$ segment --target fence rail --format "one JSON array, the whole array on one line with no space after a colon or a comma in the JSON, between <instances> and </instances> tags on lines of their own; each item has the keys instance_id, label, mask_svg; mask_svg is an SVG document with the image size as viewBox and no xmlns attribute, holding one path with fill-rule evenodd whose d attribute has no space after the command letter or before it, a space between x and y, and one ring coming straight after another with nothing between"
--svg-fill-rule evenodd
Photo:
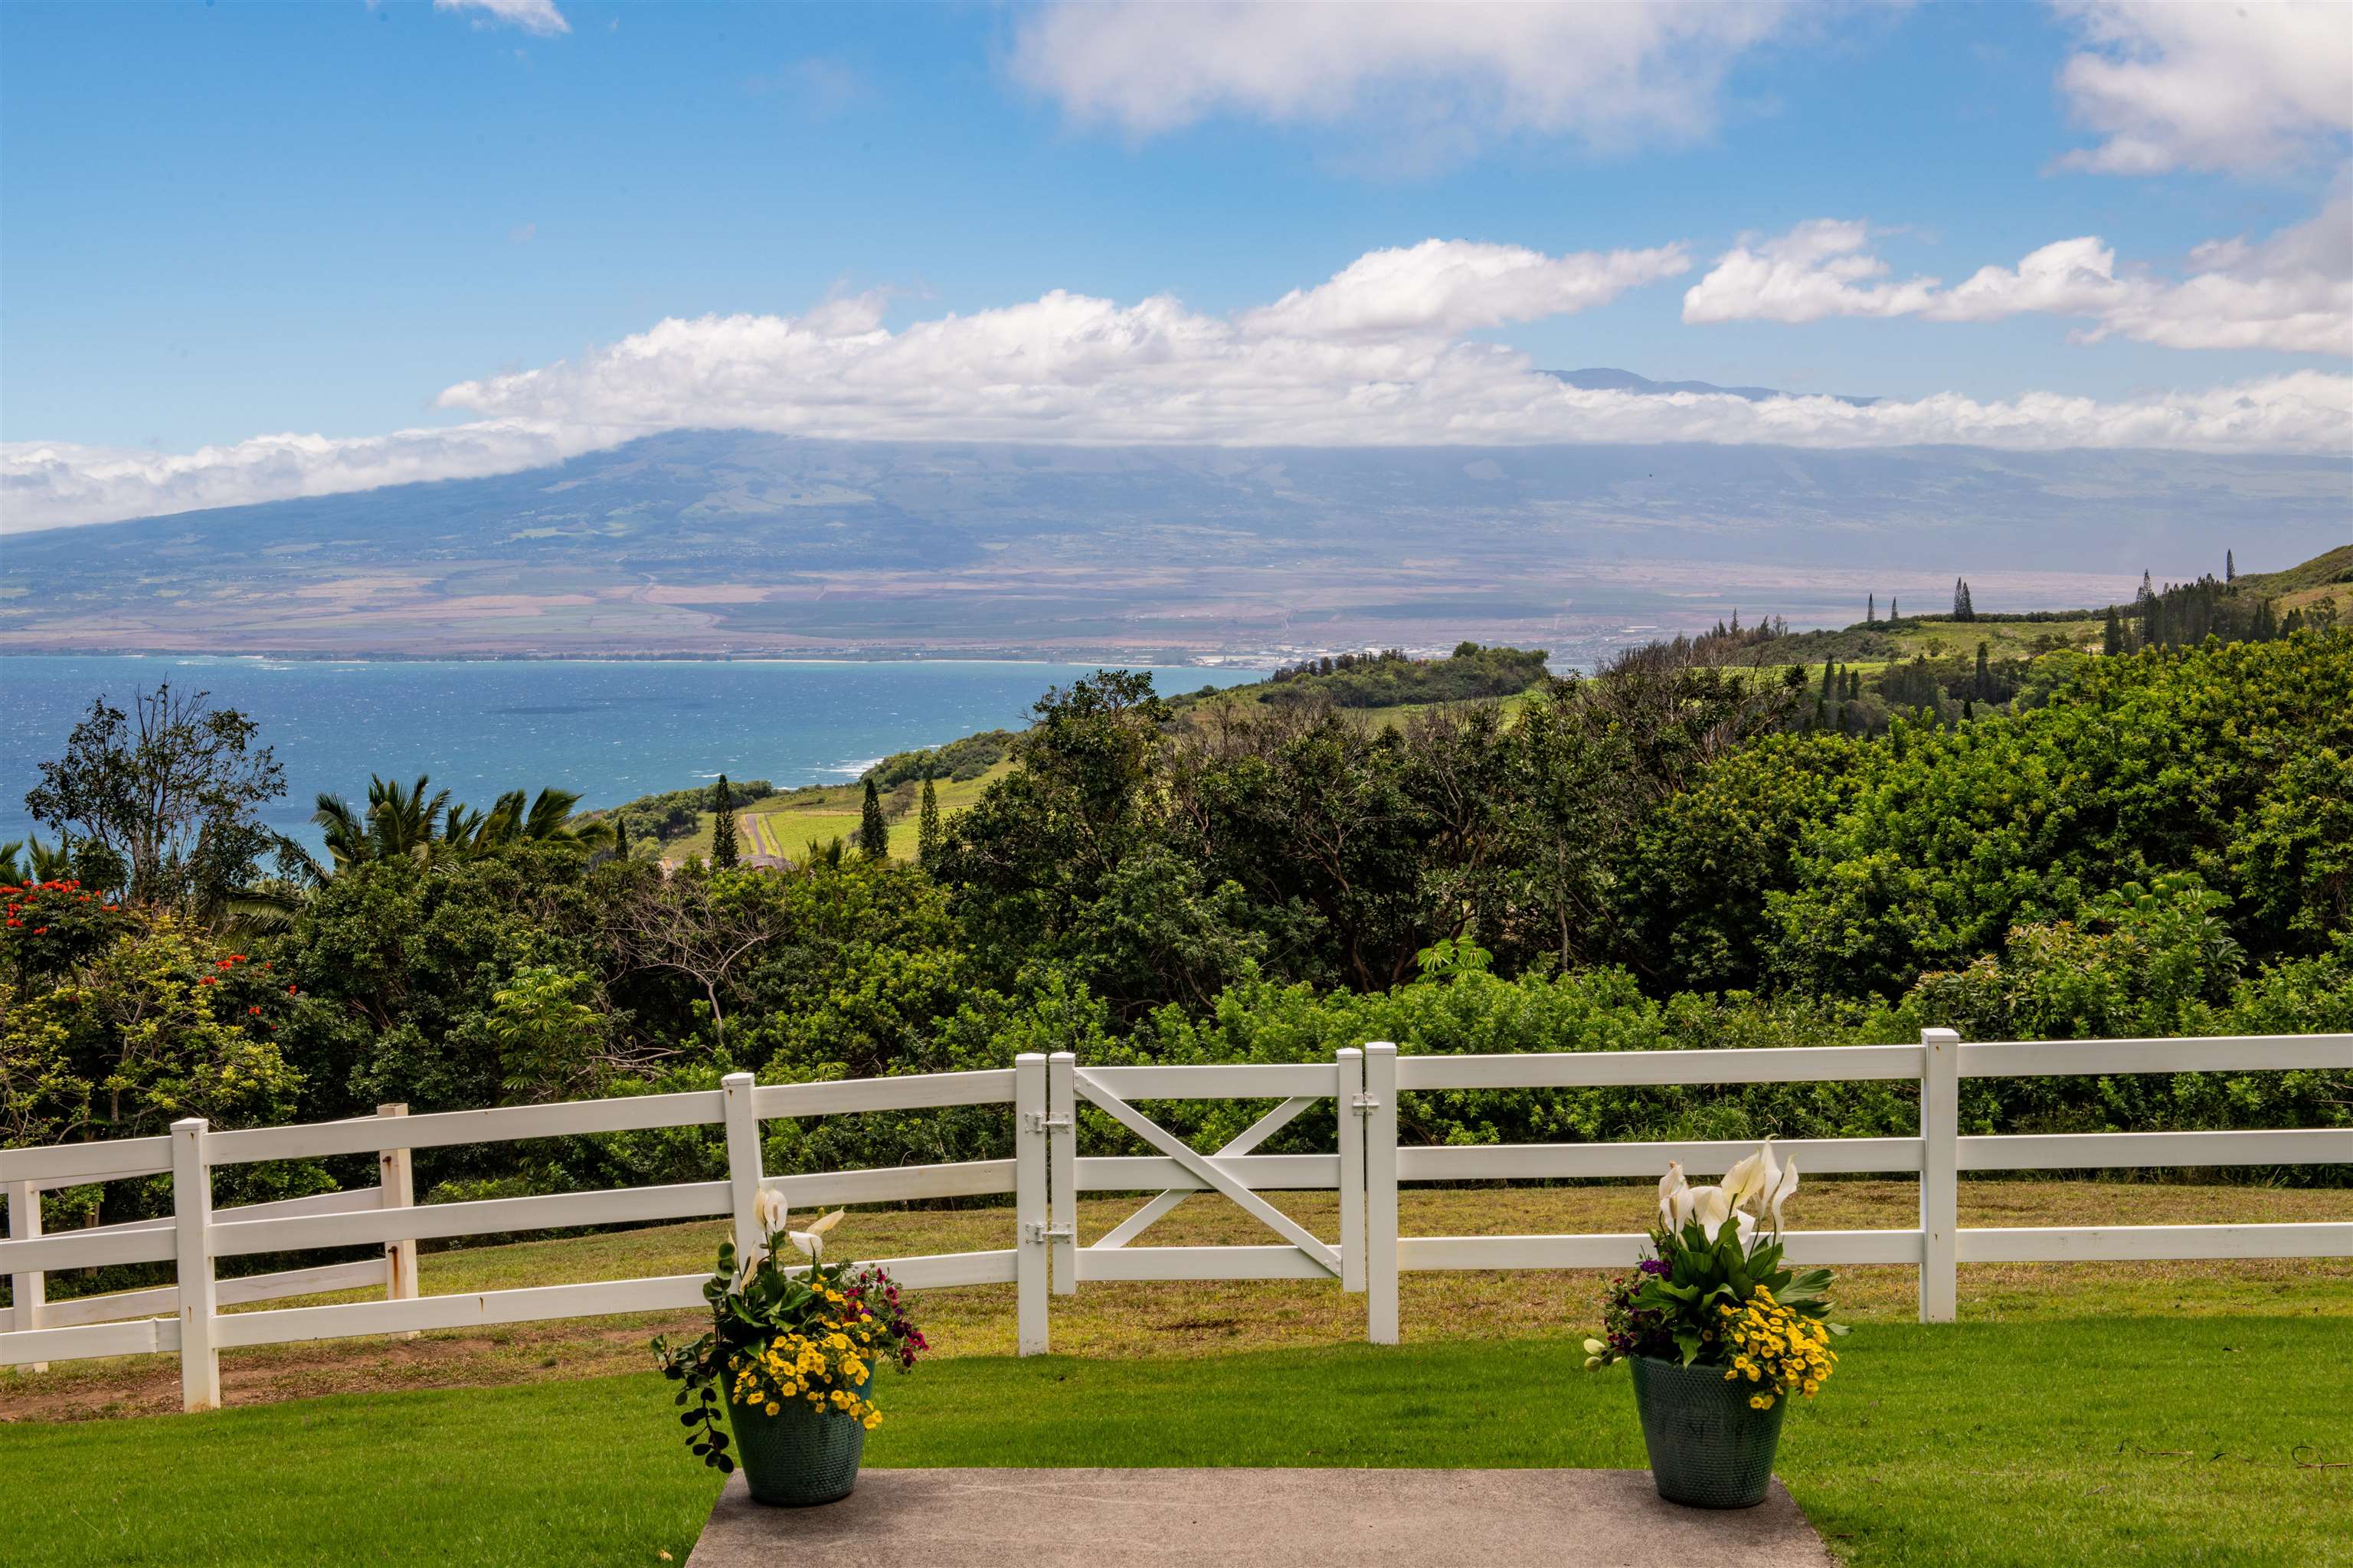
<instances>
[{"instance_id":1,"label":"fence rail","mask_svg":"<svg viewBox=\"0 0 2353 1568\"><path fill-rule=\"evenodd\" d=\"M1915 1044L1675 1052L1405 1056L1385 1042L1339 1050L1328 1064L1081 1067L1070 1054L1020 1056L1011 1069L766 1086L734 1074L719 1090L413 1116L399 1105L333 1123L215 1132L191 1118L162 1137L0 1151L9 1226L0 1256L16 1304L0 1316L0 1366L138 1353L177 1353L187 1409L216 1405L220 1349L699 1307L702 1274L426 1297L417 1293L416 1245L423 1239L716 1216L731 1217L739 1247L757 1243L754 1199L766 1186L796 1206L1011 1194L1009 1247L881 1261L909 1287L1014 1284L1021 1353L1049 1347L1049 1298L1092 1281L1324 1279L1366 1297L1368 1338L1397 1341L1400 1271L1594 1268L1630 1264L1648 1241L1641 1234L1401 1237L1399 1183L1654 1176L1672 1160L1696 1174L1719 1174L1752 1145L1717 1140L1453 1147L1400 1146L1398 1096L1425 1091L1894 1080L1920 1085L1918 1135L1786 1141L1780 1148L1810 1172L1915 1175L1920 1223L1900 1230L1789 1232L1792 1262L1916 1266L1924 1322L1954 1318L1959 1263L2353 1256L2353 1223L1959 1229L1956 1181L1961 1171L2353 1163L2353 1128L1960 1136L1958 1082L1988 1076L2282 1070L2353 1071L2353 1034L1970 1044L1932 1029ZM410 1189L413 1150L697 1125L723 1128L726 1180L417 1206ZM760 1124L766 1119L966 1106L1005 1106L1013 1119L1014 1158L772 1177L762 1171ZM220 1166L375 1152L379 1185L214 1211L211 1175ZM42 1191L169 1173L172 1216L41 1234ZM1271 1233L1258 1245L1131 1245L1197 1192L1219 1192ZM1276 1101L1223 1149L1203 1152L1153 1119L1139 1101ZM45 1275L62 1269L172 1261L178 1284L47 1302ZM380 1248L383 1256L218 1279L216 1259L356 1246ZM1326 1099L1336 1110L1334 1153L1258 1154L1262 1142ZM1081 1193L1155 1192L1129 1218L1088 1245L1077 1245ZM1338 1243L1315 1234L1259 1194L1325 1190L1338 1196ZM1082 1104L1123 1128L1151 1153L1079 1157L1074 1134ZM221 1308L381 1286L385 1299L224 1313Z\"/></svg>"}]
</instances>

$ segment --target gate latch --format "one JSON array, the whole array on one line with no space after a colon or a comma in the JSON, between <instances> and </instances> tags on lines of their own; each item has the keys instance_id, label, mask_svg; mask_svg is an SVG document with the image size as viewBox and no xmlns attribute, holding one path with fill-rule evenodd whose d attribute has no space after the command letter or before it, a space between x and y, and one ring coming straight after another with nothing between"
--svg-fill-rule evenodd
<instances>
[{"instance_id":1,"label":"gate latch","mask_svg":"<svg viewBox=\"0 0 2353 1568\"><path fill-rule=\"evenodd\" d=\"M1059 1128L1070 1128L1073 1125L1071 1117L1033 1111L1024 1113L1023 1120L1025 1131L1042 1132Z\"/></svg>"},{"instance_id":2,"label":"gate latch","mask_svg":"<svg viewBox=\"0 0 2353 1568\"><path fill-rule=\"evenodd\" d=\"M1075 1240L1075 1228L1071 1225L1057 1225L1029 1221L1023 1225L1023 1237L1026 1242L1043 1244L1057 1239Z\"/></svg>"},{"instance_id":3,"label":"gate latch","mask_svg":"<svg viewBox=\"0 0 2353 1568\"><path fill-rule=\"evenodd\" d=\"M1351 1097L1351 1107L1358 1115L1366 1115L1379 1107L1380 1101L1377 1096L1365 1093L1356 1093Z\"/></svg>"}]
</instances>

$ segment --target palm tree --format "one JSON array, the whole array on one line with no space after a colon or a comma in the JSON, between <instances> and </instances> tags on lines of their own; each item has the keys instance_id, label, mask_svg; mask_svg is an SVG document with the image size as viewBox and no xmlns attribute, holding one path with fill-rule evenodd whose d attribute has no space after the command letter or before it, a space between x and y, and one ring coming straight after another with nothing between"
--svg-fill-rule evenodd
<instances>
[{"instance_id":1,"label":"palm tree","mask_svg":"<svg viewBox=\"0 0 2353 1568\"><path fill-rule=\"evenodd\" d=\"M447 789L427 795L430 779L420 775L411 787L372 776L364 815L336 795L321 793L312 821L322 830L335 874L366 862L406 858L428 863L443 856L461 857L522 842L573 844L593 853L611 849L617 836L607 821L571 821L578 793L554 788L542 789L534 799L520 789L502 792L487 812L449 801ZM297 846L298 865L310 862Z\"/></svg>"},{"instance_id":2,"label":"palm tree","mask_svg":"<svg viewBox=\"0 0 2353 1568\"><path fill-rule=\"evenodd\" d=\"M316 809L311 821L322 829L334 873L339 874L375 857L364 819L339 795L322 792L316 797Z\"/></svg>"},{"instance_id":3,"label":"palm tree","mask_svg":"<svg viewBox=\"0 0 2353 1568\"><path fill-rule=\"evenodd\" d=\"M63 838L54 845L43 845L36 833L27 839L0 843L0 881L10 885L70 879L73 875L71 841ZM21 853L26 857L21 863L18 857Z\"/></svg>"},{"instance_id":4,"label":"palm tree","mask_svg":"<svg viewBox=\"0 0 2353 1568\"><path fill-rule=\"evenodd\" d=\"M437 830L450 792L444 789L427 799L427 776L420 775L405 793L398 783L372 776L369 795L368 824L378 859L407 858L430 861Z\"/></svg>"},{"instance_id":5,"label":"palm tree","mask_svg":"<svg viewBox=\"0 0 2353 1568\"><path fill-rule=\"evenodd\" d=\"M611 848L616 835L611 822L600 820L572 822L571 815L580 798L576 792L544 787L533 799L519 789L500 795L486 814L461 803L447 810L441 842L453 853L466 854L524 842L574 844L592 852Z\"/></svg>"}]
</instances>

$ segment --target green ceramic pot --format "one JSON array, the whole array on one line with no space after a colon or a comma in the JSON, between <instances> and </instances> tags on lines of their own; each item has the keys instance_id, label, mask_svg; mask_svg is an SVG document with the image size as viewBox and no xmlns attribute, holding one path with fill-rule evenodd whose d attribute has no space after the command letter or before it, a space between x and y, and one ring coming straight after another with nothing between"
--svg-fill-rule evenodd
<instances>
[{"instance_id":1,"label":"green ceramic pot","mask_svg":"<svg viewBox=\"0 0 2353 1568\"><path fill-rule=\"evenodd\" d=\"M801 1507L829 1503L848 1496L854 1487L862 1457L865 1429L860 1420L836 1411L814 1409L802 1401L785 1402L772 1417L762 1408L729 1400L730 1423L734 1436L734 1455L754 1501L773 1506Z\"/></svg>"},{"instance_id":2,"label":"green ceramic pot","mask_svg":"<svg viewBox=\"0 0 2353 1568\"><path fill-rule=\"evenodd\" d=\"M1667 1500L1693 1507L1721 1509L1753 1507L1766 1499L1788 1399L1778 1398L1768 1410L1753 1410L1747 1402L1757 1389L1745 1379L1726 1383L1724 1367L1684 1366L1671 1361L1630 1357L1635 1396L1657 1492Z\"/></svg>"}]
</instances>

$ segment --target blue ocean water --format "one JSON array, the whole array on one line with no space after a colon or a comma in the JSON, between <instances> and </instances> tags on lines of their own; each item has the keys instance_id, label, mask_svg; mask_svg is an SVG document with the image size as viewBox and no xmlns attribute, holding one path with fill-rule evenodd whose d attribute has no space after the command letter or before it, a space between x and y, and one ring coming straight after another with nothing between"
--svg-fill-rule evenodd
<instances>
[{"instance_id":1,"label":"blue ocean water","mask_svg":"<svg viewBox=\"0 0 2353 1568\"><path fill-rule=\"evenodd\" d=\"M872 662L735 661L287 662L228 657L0 656L0 842L31 831L22 797L95 697L128 709L130 696L164 682L252 716L285 769L288 794L262 814L271 827L318 845L309 817L322 790L363 800L371 772L410 780L421 772L480 810L506 789L558 786L578 791L590 808L707 782L720 773L787 787L852 779L879 757L993 727L1018 727L1039 695L1096 669L1096 665L966 661ZM1251 672L1191 667L1153 670L1160 690L1170 694L1255 679Z\"/></svg>"}]
</instances>

